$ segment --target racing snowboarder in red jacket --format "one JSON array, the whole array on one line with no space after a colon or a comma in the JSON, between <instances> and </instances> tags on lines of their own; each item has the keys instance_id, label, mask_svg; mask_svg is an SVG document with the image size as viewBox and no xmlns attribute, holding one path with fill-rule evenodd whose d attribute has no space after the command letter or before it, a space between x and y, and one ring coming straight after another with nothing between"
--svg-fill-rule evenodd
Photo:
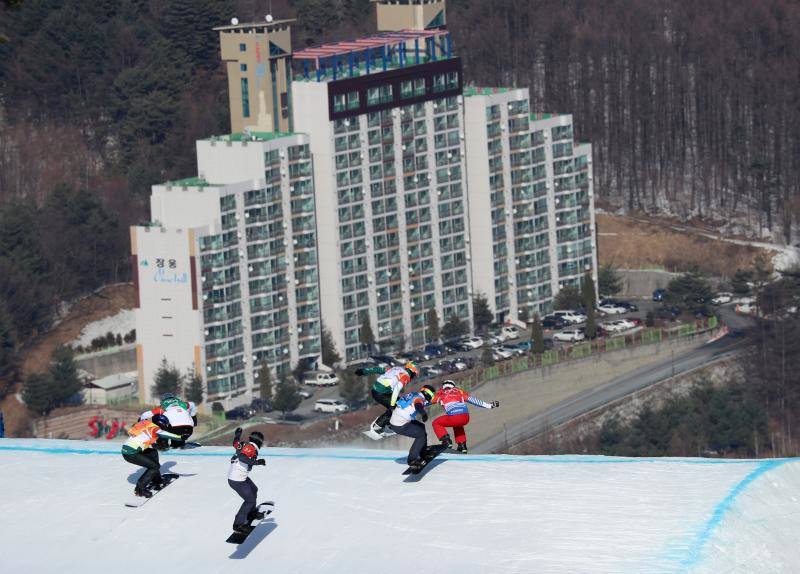
<instances>
[{"instance_id":1,"label":"racing snowboarder in red jacket","mask_svg":"<svg viewBox=\"0 0 800 574\"><path fill-rule=\"evenodd\" d=\"M437 418L432 422L433 430L443 446L448 448L453 444L446 427L452 427L458 451L466 454L468 450L466 440L465 426L469 423L468 403L483 408L489 409L499 407L499 400L488 403L481 400L458 388L452 380L446 380L431 400L432 405L437 403L441 405L445 413Z\"/></svg>"}]
</instances>

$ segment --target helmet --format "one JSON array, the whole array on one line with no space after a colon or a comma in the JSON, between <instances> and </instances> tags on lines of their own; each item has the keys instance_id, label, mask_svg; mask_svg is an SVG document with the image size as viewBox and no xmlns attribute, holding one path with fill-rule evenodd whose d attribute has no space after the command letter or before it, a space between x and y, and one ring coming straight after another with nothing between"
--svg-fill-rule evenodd
<instances>
[{"instance_id":1,"label":"helmet","mask_svg":"<svg viewBox=\"0 0 800 574\"><path fill-rule=\"evenodd\" d=\"M260 449L264 442L264 434L259 431L255 431L250 434L248 441L256 445Z\"/></svg>"},{"instance_id":2,"label":"helmet","mask_svg":"<svg viewBox=\"0 0 800 574\"><path fill-rule=\"evenodd\" d=\"M430 401L434 396L436 392L434 388L429 385L423 385L420 390L421 393Z\"/></svg>"},{"instance_id":3,"label":"helmet","mask_svg":"<svg viewBox=\"0 0 800 574\"><path fill-rule=\"evenodd\" d=\"M161 395L161 401L172 398L176 398L175 397L174 393L168 392Z\"/></svg>"},{"instance_id":4,"label":"helmet","mask_svg":"<svg viewBox=\"0 0 800 574\"><path fill-rule=\"evenodd\" d=\"M162 429L165 430L170 428L170 424L169 420L166 415L162 414L155 414L151 419L151 421Z\"/></svg>"},{"instance_id":5,"label":"helmet","mask_svg":"<svg viewBox=\"0 0 800 574\"><path fill-rule=\"evenodd\" d=\"M412 361L410 361L406 363L405 367L404 367L408 374L413 378L419 375L419 369L417 365Z\"/></svg>"},{"instance_id":6,"label":"helmet","mask_svg":"<svg viewBox=\"0 0 800 574\"><path fill-rule=\"evenodd\" d=\"M446 380L442 382L441 388L442 390L446 389L455 388L456 386L455 382L451 380Z\"/></svg>"}]
</instances>

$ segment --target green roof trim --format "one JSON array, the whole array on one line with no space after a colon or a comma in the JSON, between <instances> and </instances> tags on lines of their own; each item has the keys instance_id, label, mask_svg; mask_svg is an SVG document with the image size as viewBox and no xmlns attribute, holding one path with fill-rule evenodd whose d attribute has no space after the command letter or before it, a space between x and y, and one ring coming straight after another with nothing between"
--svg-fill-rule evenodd
<instances>
[{"instance_id":1,"label":"green roof trim","mask_svg":"<svg viewBox=\"0 0 800 574\"><path fill-rule=\"evenodd\" d=\"M207 187L215 184L208 183L205 179L198 177L190 177L179 180L166 182L168 183L164 184L175 187Z\"/></svg>"},{"instance_id":2,"label":"green roof trim","mask_svg":"<svg viewBox=\"0 0 800 574\"><path fill-rule=\"evenodd\" d=\"M464 89L463 94L465 97L476 96L487 96L495 94L506 93L516 88L502 87L483 87L469 86Z\"/></svg>"},{"instance_id":3,"label":"green roof trim","mask_svg":"<svg viewBox=\"0 0 800 574\"><path fill-rule=\"evenodd\" d=\"M298 135L298 132L270 132L252 131L248 134L242 133L237 133L213 136L207 138L207 141L241 142L250 141L268 141L291 136Z\"/></svg>"},{"instance_id":4,"label":"green roof trim","mask_svg":"<svg viewBox=\"0 0 800 574\"><path fill-rule=\"evenodd\" d=\"M568 114L555 112L551 113L530 113L530 120L533 121L550 119Z\"/></svg>"}]
</instances>

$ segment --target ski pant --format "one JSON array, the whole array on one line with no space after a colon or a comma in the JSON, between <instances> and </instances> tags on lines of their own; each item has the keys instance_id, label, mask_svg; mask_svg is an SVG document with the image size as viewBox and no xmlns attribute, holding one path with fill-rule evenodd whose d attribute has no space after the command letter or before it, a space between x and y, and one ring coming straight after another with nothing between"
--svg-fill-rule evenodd
<instances>
[{"instance_id":1,"label":"ski pant","mask_svg":"<svg viewBox=\"0 0 800 574\"><path fill-rule=\"evenodd\" d=\"M376 419L375 424L382 429L386 427L391 417L392 411L394 407L391 406L391 401L392 393L381 393L372 388L371 391L371 395L376 402L387 409L387 410Z\"/></svg>"},{"instance_id":2,"label":"ski pant","mask_svg":"<svg viewBox=\"0 0 800 574\"><path fill-rule=\"evenodd\" d=\"M433 428L436 436L440 440L449 433L445 427L452 427L454 432L455 443L462 443L466 442L466 435L464 427L469 423L469 413L462 413L453 415L442 415L436 418L432 423Z\"/></svg>"},{"instance_id":3,"label":"ski pant","mask_svg":"<svg viewBox=\"0 0 800 574\"><path fill-rule=\"evenodd\" d=\"M149 448L143 451L133 454L122 454L123 458L128 462L145 468L145 472L140 477L137 482L137 488L141 490L145 489L152 481L157 483L161 481L159 457L155 448Z\"/></svg>"},{"instance_id":4,"label":"ski pant","mask_svg":"<svg viewBox=\"0 0 800 574\"><path fill-rule=\"evenodd\" d=\"M228 480L229 486L244 500L239 509L234 520L234 526L249 524L250 520L250 514L256 509L257 503L257 496L258 488L249 477L243 481L238 481Z\"/></svg>"},{"instance_id":5,"label":"ski pant","mask_svg":"<svg viewBox=\"0 0 800 574\"><path fill-rule=\"evenodd\" d=\"M414 420L402 426L397 426L390 424L389 427L397 434L409 437L415 439L410 449L407 461L409 465L421 457L427 445L427 432L424 424L419 421Z\"/></svg>"}]
</instances>

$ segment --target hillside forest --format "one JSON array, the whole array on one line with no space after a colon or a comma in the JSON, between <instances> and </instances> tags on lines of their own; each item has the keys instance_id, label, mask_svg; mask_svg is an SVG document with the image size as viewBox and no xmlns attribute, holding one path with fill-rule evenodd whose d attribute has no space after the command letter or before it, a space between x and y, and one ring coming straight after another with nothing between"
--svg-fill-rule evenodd
<instances>
[{"instance_id":1,"label":"hillside forest","mask_svg":"<svg viewBox=\"0 0 800 574\"><path fill-rule=\"evenodd\" d=\"M295 48L373 33L375 17L368 0L0 0L0 380L12 381L19 347L49 325L59 304L111 282L129 279L127 226L147 219L150 185L195 174L195 139L229 131L226 83L214 28L236 16L242 21L261 20L269 10L278 18L298 18L292 29ZM573 113L577 139L594 143L594 169L598 206L730 221L790 242L800 213L800 3L792 0L703 0L448 0L448 23L469 84L529 86L534 111Z\"/></svg>"}]
</instances>

